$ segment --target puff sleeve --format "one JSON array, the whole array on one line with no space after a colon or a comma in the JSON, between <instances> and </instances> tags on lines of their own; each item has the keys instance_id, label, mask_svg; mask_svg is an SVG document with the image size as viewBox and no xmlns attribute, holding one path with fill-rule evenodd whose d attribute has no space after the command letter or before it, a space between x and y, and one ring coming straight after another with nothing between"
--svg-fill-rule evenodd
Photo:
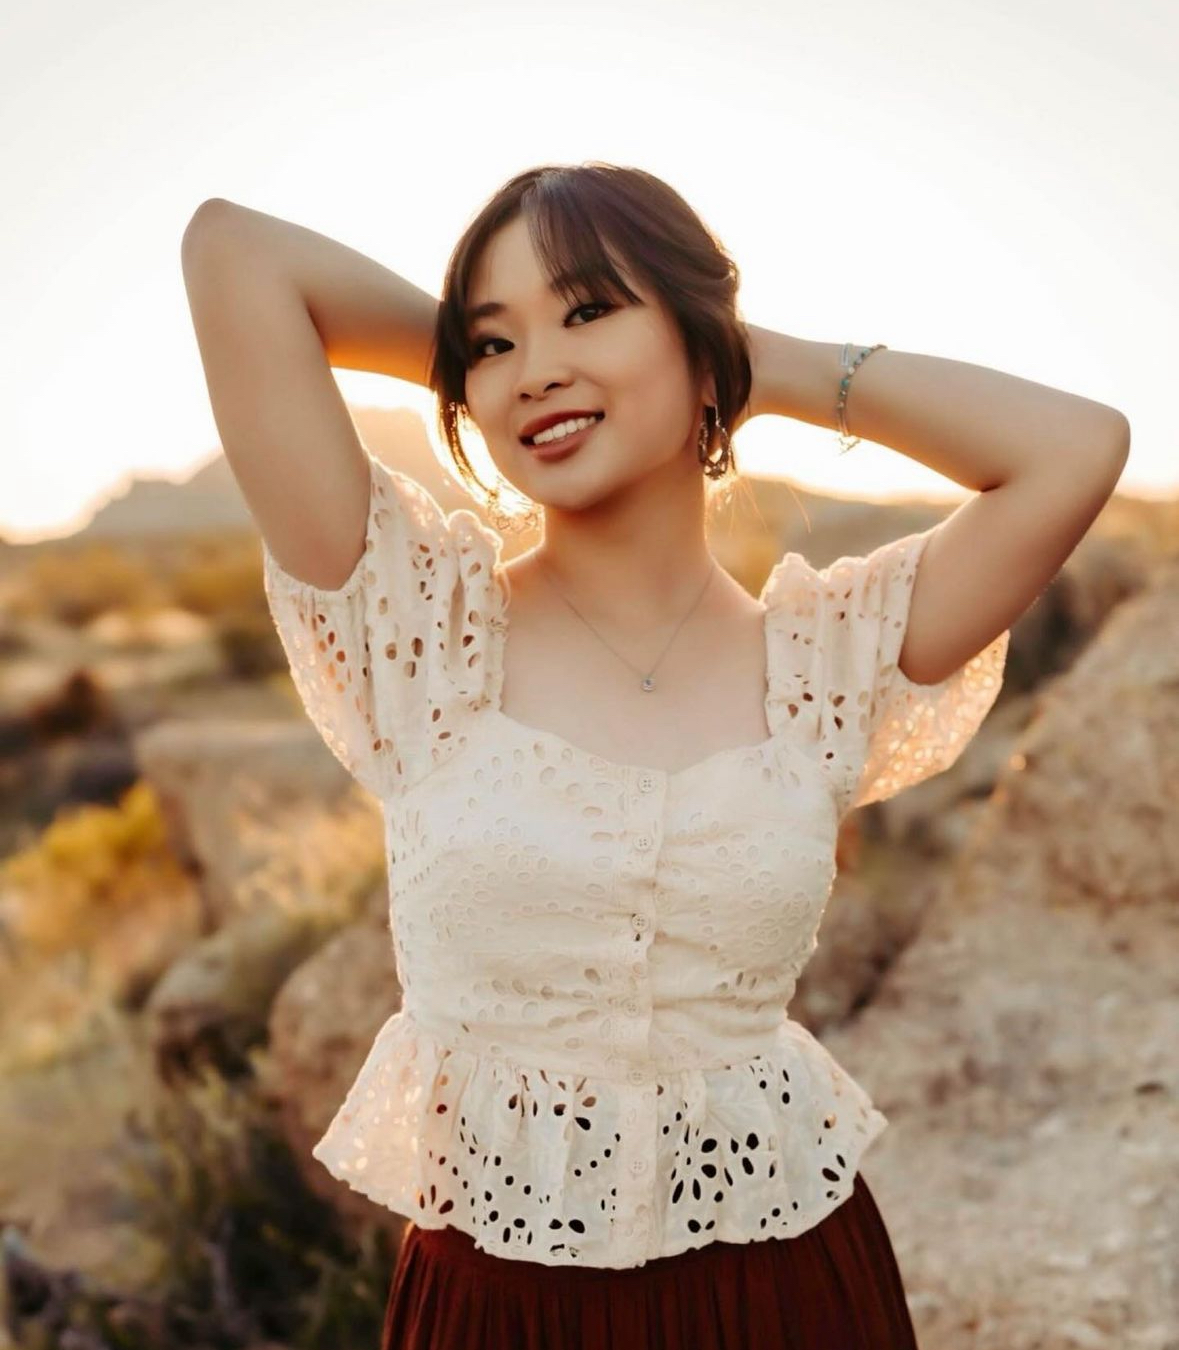
<instances>
[{"instance_id":1,"label":"puff sleeve","mask_svg":"<svg viewBox=\"0 0 1179 1350\"><path fill-rule=\"evenodd\" d=\"M773 621L768 630L772 643L770 706L778 719L799 722L798 734L813 741L831 777L840 813L887 798L950 767L958 759L994 703L1001 687L1010 634L1007 629L940 683L919 686L898 668L919 561L936 527L886 543L863 557L843 557L817 571L799 553L788 553L772 570L762 594Z\"/></svg>"},{"instance_id":2,"label":"puff sleeve","mask_svg":"<svg viewBox=\"0 0 1179 1350\"><path fill-rule=\"evenodd\" d=\"M317 587L286 572L262 540L265 596L302 704L326 745L353 777L372 793L385 798L427 771L443 751L466 706L478 706L485 696L491 627L505 600L494 575L502 540L470 510L460 508L446 517L432 495L413 479L367 454L370 471L370 494L364 550L352 572L336 590Z\"/></svg>"}]
</instances>

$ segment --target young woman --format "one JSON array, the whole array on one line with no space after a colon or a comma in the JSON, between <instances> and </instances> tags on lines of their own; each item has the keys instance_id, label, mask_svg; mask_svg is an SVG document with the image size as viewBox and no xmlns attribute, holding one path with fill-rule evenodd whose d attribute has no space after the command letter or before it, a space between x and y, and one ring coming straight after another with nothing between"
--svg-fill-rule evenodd
<instances>
[{"instance_id":1,"label":"young woman","mask_svg":"<svg viewBox=\"0 0 1179 1350\"><path fill-rule=\"evenodd\" d=\"M412 1219L389 1289L383 1350L663 1346L897 1350L916 1345L896 1259L858 1162L888 1120L787 1009L834 881L836 831L845 814L949 767L975 732L999 691L1011 625L1056 573L1113 491L1128 449L1128 423L1113 408L988 369L922 355L799 340L740 322L737 269L681 196L640 170L594 163L536 168L512 178L479 212L454 250L438 301L372 261L314 232L219 199L199 207L183 240L184 276L224 449L262 533L266 591L300 696L329 748L383 803L401 1009L387 1022L314 1156L354 1189ZM938 526L817 569L795 551L777 562L756 601L715 562L704 529L709 496L733 478L732 431L756 414L787 415L893 446L977 492ZM456 471L501 528L514 524L500 488L531 504L543 527L538 546L506 565L499 533L468 508L444 514L426 488L364 450L330 373L331 365L382 372L431 387ZM476 475L460 443L463 418L480 430L498 476L491 489Z\"/></svg>"}]
</instances>

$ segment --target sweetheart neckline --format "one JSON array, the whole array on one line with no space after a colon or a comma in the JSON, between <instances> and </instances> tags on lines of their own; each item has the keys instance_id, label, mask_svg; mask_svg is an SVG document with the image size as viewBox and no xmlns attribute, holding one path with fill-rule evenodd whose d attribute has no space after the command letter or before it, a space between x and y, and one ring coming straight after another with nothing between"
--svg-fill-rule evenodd
<instances>
[{"instance_id":1,"label":"sweetheart neckline","mask_svg":"<svg viewBox=\"0 0 1179 1350\"><path fill-rule=\"evenodd\" d=\"M504 568L500 567L497 572L507 584L509 594L505 596L503 587L495 587L500 606L489 625L493 640L497 645L494 664L495 674L490 709L501 724L520 734L543 738L585 759L595 761L616 774L649 774L674 782L722 758L740 753L764 752L779 742L782 732L771 730L770 735L757 742L723 748L679 769L669 769L619 762L575 744L556 732L528 724L506 713L502 706L504 656L510 629L509 613L511 581ZM774 722L770 707L772 690L770 665L769 616L772 608L767 605L760 616L765 667L765 692L763 698L763 711L767 726L773 728Z\"/></svg>"},{"instance_id":2,"label":"sweetheart neckline","mask_svg":"<svg viewBox=\"0 0 1179 1350\"><path fill-rule=\"evenodd\" d=\"M544 739L586 760L592 760L617 774L651 775L673 781L696 771L724 757L744 753L763 752L775 745L780 739L780 733L773 733L759 742L722 748L695 762L678 769L666 769L637 764L627 764L612 760L606 756L576 745L554 731L529 725L507 714L495 702L488 709L502 725L522 735Z\"/></svg>"}]
</instances>

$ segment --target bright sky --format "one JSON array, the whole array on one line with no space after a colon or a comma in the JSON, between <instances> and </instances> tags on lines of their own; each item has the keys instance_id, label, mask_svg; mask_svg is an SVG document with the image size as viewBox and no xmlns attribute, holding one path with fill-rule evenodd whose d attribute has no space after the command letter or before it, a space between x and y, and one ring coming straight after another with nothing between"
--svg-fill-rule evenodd
<instances>
[{"instance_id":1,"label":"bright sky","mask_svg":"<svg viewBox=\"0 0 1179 1350\"><path fill-rule=\"evenodd\" d=\"M0 174L7 208L0 215L0 361L7 393L0 404L0 531L16 543L72 532L133 472L183 481L219 445L181 278L179 240L196 205L218 195L306 225L363 251L437 296L452 244L483 201L512 174L539 163L602 160L645 168L678 189L726 244L742 271L741 307L747 321L815 341L872 343L986 365L1111 404L1129 416L1134 440L1121 491L1172 497L1179 488L1177 441L1164 418L1176 357L1179 124L1179 18L1168 0L891 0L728 0L600 0L579 8L538 0L339 0L331 5L300 0L108 0L90 7L45 0L8 9L0 55ZM821 490L879 499L909 493L961 501L965 490L892 450L865 442L841 458L835 434L787 418L758 417L737 435L741 465ZM417 407L432 425L430 394L385 376L335 372L349 403Z\"/></svg>"}]
</instances>

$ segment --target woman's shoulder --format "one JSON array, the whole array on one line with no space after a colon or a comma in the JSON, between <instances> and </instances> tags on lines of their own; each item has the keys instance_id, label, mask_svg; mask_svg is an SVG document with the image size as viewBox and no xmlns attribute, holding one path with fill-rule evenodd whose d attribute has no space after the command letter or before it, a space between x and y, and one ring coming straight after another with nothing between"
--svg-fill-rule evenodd
<instances>
[{"instance_id":1,"label":"woman's shoulder","mask_svg":"<svg viewBox=\"0 0 1179 1350\"><path fill-rule=\"evenodd\" d=\"M496 576L501 538L467 507L445 512L433 494L412 476L371 457L370 500L364 551L346 584L330 592L283 573L275 560L267 558L266 593L302 701L330 748L361 783L382 795L428 766L453 737L465 707L482 701L498 676L496 629L503 603Z\"/></svg>"}]
</instances>

